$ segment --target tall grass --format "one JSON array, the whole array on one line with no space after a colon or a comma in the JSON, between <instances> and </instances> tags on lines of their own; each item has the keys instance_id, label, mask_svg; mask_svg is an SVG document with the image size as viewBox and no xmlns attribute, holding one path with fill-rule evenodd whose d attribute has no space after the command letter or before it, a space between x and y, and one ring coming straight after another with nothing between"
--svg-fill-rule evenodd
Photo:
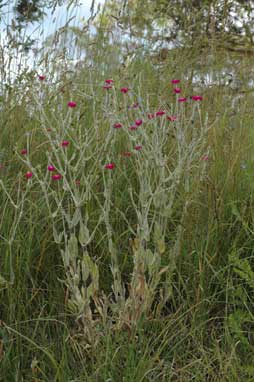
<instances>
[{"instance_id":1,"label":"tall grass","mask_svg":"<svg viewBox=\"0 0 254 382\"><path fill-rule=\"evenodd\" d=\"M243 58L237 62L214 48L213 55L200 55L198 50L174 50L163 65L151 61L147 52L136 52L124 68L113 59L112 47L101 30L92 37L93 44L82 65L69 73L65 64L56 70L47 54L44 63L45 80L41 80L32 72L11 86L5 87L1 95L0 200L1 205L0 226L0 302L0 381L130 381L251 381L253 349L253 192L252 93L249 89L248 61ZM243 82L239 89L224 85L225 66ZM187 102L179 102L170 80L180 78L181 96L187 96ZM103 89L105 79L114 78L112 89ZM197 94L203 96L203 101L194 101L189 97ZM76 102L76 107L68 107L68 101ZM123 87L130 88L126 94L119 91ZM51 179L56 174L61 175L60 179ZM121 122L122 128L113 127Z\"/></svg>"}]
</instances>

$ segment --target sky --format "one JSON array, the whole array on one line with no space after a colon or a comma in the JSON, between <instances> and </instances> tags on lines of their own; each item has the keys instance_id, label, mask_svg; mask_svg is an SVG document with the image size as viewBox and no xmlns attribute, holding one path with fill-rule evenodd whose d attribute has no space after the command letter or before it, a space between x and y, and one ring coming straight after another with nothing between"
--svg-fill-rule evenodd
<instances>
[{"instance_id":1,"label":"sky","mask_svg":"<svg viewBox=\"0 0 254 382\"><path fill-rule=\"evenodd\" d=\"M56 8L54 14L52 15L50 10L47 11L47 15L43 22L43 29L49 34L53 33L56 29L64 25L70 17L75 16L75 17L71 23L73 25L77 25L82 23L82 19L87 20L90 15L90 11L92 0L82 0L78 3L80 3L80 7L71 8L71 10L67 10L67 6L65 5ZM104 2L104 0L96 0L95 3L95 8L100 2L101 6Z\"/></svg>"},{"instance_id":2,"label":"sky","mask_svg":"<svg viewBox=\"0 0 254 382\"><path fill-rule=\"evenodd\" d=\"M23 41L25 41L27 37L36 41L32 48L40 48L47 37L53 34L56 30L65 25L72 16L73 18L69 25L78 26L82 27L82 25L89 17L92 0L79 0L79 6L71 6L68 10L68 0L66 0L65 5L57 7L52 15L52 9L46 10L47 15L38 23L29 23L22 32L23 33L19 38ZM14 17L13 8L17 0L7 0L5 6L0 9L0 45L3 49L3 56L5 61L4 66L8 67L8 62L11 61L12 65L11 72L14 73L10 76L14 78L21 67L33 67L34 63L33 54L33 50L30 50L26 56L22 55L14 55L13 49L8 47L6 35L6 26L11 24L11 22ZM98 5L103 5L106 0L95 0L95 11ZM0 1L0 5L6 1L4 0Z\"/></svg>"},{"instance_id":3,"label":"sky","mask_svg":"<svg viewBox=\"0 0 254 382\"><path fill-rule=\"evenodd\" d=\"M27 26L26 31L27 34L34 38L41 36L42 39L48 35L53 33L56 29L64 25L71 16L75 16L75 18L71 24L73 25L77 25L82 23L81 19L88 20L90 13L90 8L93 0L83 0L79 1L80 6L67 10L67 2L62 6L57 6L53 15L52 10L48 9L47 14L44 18L40 23L31 23ZM13 11L12 11L15 1L8 1L8 4L1 8L0 9L1 19L0 23L0 27L1 37L5 36L4 35L4 30L7 24L10 24L11 20L13 17ZM100 4L102 5L106 0L95 0L95 8Z\"/></svg>"}]
</instances>

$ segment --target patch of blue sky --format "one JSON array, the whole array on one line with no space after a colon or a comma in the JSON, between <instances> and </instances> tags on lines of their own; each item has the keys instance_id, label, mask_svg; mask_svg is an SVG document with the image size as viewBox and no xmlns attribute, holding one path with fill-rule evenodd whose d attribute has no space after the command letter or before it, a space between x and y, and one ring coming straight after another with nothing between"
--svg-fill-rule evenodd
<instances>
[{"instance_id":1,"label":"patch of blue sky","mask_svg":"<svg viewBox=\"0 0 254 382\"><path fill-rule=\"evenodd\" d=\"M63 27L68 23L69 26L82 27L91 15L91 8L93 0L81 0L75 3L69 1L69 7L68 5L68 1L64 4L53 9L45 9L45 16L39 22L29 23L21 31L22 35L18 36L19 40L24 41L29 38L29 39L34 41L33 49L24 55L24 53L18 54L14 53L13 49L8 46L7 31L7 26L10 26L15 17L14 11L15 1L6 1L5 5L0 8L0 45L3 49L6 67L10 57L12 64L12 72L17 73L22 68L26 67L35 68L37 65L35 58L36 53L44 44L48 37L53 35L59 28ZM94 0L94 11L99 6L104 4L105 0ZM6 0L0 0L0 6L4 1ZM20 33L13 31L11 32L15 34Z\"/></svg>"},{"instance_id":2,"label":"patch of blue sky","mask_svg":"<svg viewBox=\"0 0 254 382\"><path fill-rule=\"evenodd\" d=\"M82 26L82 22L83 22L89 18L91 14L91 10L92 0L82 0L77 3L70 6L68 6L68 2L60 6L58 6L54 9L45 9L45 15L40 22L30 23L27 24L24 30L24 36L28 36L32 39L38 40L44 40L48 36L54 33L58 29L64 26L69 21L68 25L77 26ZM4 37L7 25L10 25L15 16L13 9L15 5L15 1L7 1L4 6L0 9L0 30L2 38ZM100 3L100 5L104 5L105 0L95 0L94 5L95 5L94 9L96 9ZM1 0L0 1L1 6Z\"/></svg>"}]
</instances>

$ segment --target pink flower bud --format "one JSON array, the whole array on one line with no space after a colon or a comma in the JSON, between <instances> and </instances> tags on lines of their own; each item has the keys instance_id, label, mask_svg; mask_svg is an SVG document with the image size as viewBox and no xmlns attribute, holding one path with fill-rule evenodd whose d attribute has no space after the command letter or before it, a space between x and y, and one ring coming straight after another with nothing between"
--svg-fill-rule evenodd
<instances>
[{"instance_id":1,"label":"pink flower bud","mask_svg":"<svg viewBox=\"0 0 254 382\"><path fill-rule=\"evenodd\" d=\"M111 84L115 81L112 79L106 79L105 82L107 84Z\"/></svg>"},{"instance_id":2,"label":"pink flower bud","mask_svg":"<svg viewBox=\"0 0 254 382\"><path fill-rule=\"evenodd\" d=\"M116 129L122 128L122 124L120 123L115 123L113 127Z\"/></svg>"},{"instance_id":3,"label":"pink flower bud","mask_svg":"<svg viewBox=\"0 0 254 382\"><path fill-rule=\"evenodd\" d=\"M133 130L137 130L137 126L136 125L132 125L129 129L133 131Z\"/></svg>"},{"instance_id":4,"label":"pink flower bud","mask_svg":"<svg viewBox=\"0 0 254 382\"><path fill-rule=\"evenodd\" d=\"M167 116L167 120L172 121L176 121L177 119L177 117L175 116Z\"/></svg>"},{"instance_id":5,"label":"pink flower bud","mask_svg":"<svg viewBox=\"0 0 254 382\"><path fill-rule=\"evenodd\" d=\"M31 172L27 172L25 175L26 178L28 179L32 177L33 175L33 173Z\"/></svg>"},{"instance_id":6,"label":"pink flower bud","mask_svg":"<svg viewBox=\"0 0 254 382\"><path fill-rule=\"evenodd\" d=\"M174 79L170 82L173 84L177 84L180 83L180 80L178 79Z\"/></svg>"},{"instance_id":7,"label":"pink flower bud","mask_svg":"<svg viewBox=\"0 0 254 382\"><path fill-rule=\"evenodd\" d=\"M68 107L73 108L75 108L77 104L75 103L77 102L71 101L68 102Z\"/></svg>"},{"instance_id":8,"label":"pink flower bud","mask_svg":"<svg viewBox=\"0 0 254 382\"><path fill-rule=\"evenodd\" d=\"M196 101L200 101L204 98L201 96L195 95L197 96L192 96L192 98L191 96L192 100Z\"/></svg>"},{"instance_id":9,"label":"pink flower bud","mask_svg":"<svg viewBox=\"0 0 254 382\"><path fill-rule=\"evenodd\" d=\"M59 174L56 174L52 175L52 180L59 180L63 177Z\"/></svg>"},{"instance_id":10,"label":"pink flower bud","mask_svg":"<svg viewBox=\"0 0 254 382\"><path fill-rule=\"evenodd\" d=\"M142 145L137 145L133 148L137 151L138 151L142 149Z\"/></svg>"},{"instance_id":11,"label":"pink flower bud","mask_svg":"<svg viewBox=\"0 0 254 382\"><path fill-rule=\"evenodd\" d=\"M69 145L69 141L65 140L63 142L62 140L61 146L63 147L67 147Z\"/></svg>"},{"instance_id":12,"label":"pink flower bud","mask_svg":"<svg viewBox=\"0 0 254 382\"><path fill-rule=\"evenodd\" d=\"M47 168L49 172L50 171L51 172L55 170L55 167L51 165L50 164Z\"/></svg>"},{"instance_id":13,"label":"pink flower bud","mask_svg":"<svg viewBox=\"0 0 254 382\"><path fill-rule=\"evenodd\" d=\"M123 87L119 90L124 94L126 94L129 90L129 88L127 87Z\"/></svg>"},{"instance_id":14,"label":"pink flower bud","mask_svg":"<svg viewBox=\"0 0 254 382\"><path fill-rule=\"evenodd\" d=\"M154 118L155 116L155 114L153 113L149 113L148 116L149 121L150 120Z\"/></svg>"},{"instance_id":15,"label":"pink flower bud","mask_svg":"<svg viewBox=\"0 0 254 382\"><path fill-rule=\"evenodd\" d=\"M138 126L142 125L143 121L140 119L139 119L135 121L136 126Z\"/></svg>"},{"instance_id":16,"label":"pink flower bud","mask_svg":"<svg viewBox=\"0 0 254 382\"><path fill-rule=\"evenodd\" d=\"M181 89L179 88L174 88L174 92L177 94L181 93Z\"/></svg>"},{"instance_id":17,"label":"pink flower bud","mask_svg":"<svg viewBox=\"0 0 254 382\"><path fill-rule=\"evenodd\" d=\"M26 155L28 153L27 150L28 149L22 149L21 151L21 155Z\"/></svg>"},{"instance_id":18,"label":"pink flower bud","mask_svg":"<svg viewBox=\"0 0 254 382\"><path fill-rule=\"evenodd\" d=\"M111 170L115 168L115 164L114 163L111 163L107 164L103 167L105 167L105 169L110 169Z\"/></svg>"},{"instance_id":19,"label":"pink flower bud","mask_svg":"<svg viewBox=\"0 0 254 382\"><path fill-rule=\"evenodd\" d=\"M112 89L112 86L110 85L105 85L104 84L103 89L107 90Z\"/></svg>"},{"instance_id":20,"label":"pink flower bud","mask_svg":"<svg viewBox=\"0 0 254 382\"><path fill-rule=\"evenodd\" d=\"M38 77L40 81L44 81L46 77L45 75L38 75Z\"/></svg>"},{"instance_id":21,"label":"pink flower bud","mask_svg":"<svg viewBox=\"0 0 254 382\"><path fill-rule=\"evenodd\" d=\"M165 111L157 111L156 114L156 116L161 116L165 114Z\"/></svg>"},{"instance_id":22,"label":"pink flower bud","mask_svg":"<svg viewBox=\"0 0 254 382\"><path fill-rule=\"evenodd\" d=\"M208 155L206 155L201 158L202 160L207 161L209 159Z\"/></svg>"},{"instance_id":23,"label":"pink flower bud","mask_svg":"<svg viewBox=\"0 0 254 382\"><path fill-rule=\"evenodd\" d=\"M183 97L180 97L178 100L178 102L183 102L187 101L187 98Z\"/></svg>"}]
</instances>

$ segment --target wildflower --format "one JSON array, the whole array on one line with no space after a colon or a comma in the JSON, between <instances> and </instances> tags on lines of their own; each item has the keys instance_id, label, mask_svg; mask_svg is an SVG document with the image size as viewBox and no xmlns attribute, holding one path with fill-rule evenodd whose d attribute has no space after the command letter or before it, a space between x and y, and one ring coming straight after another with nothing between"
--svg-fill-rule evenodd
<instances>
[{"instance_id":1,"label":"wildflower","mask_svg":"<svg viewBox=\"0 0 254 382\"><path fill-rule=\"evenodd\" d=\"M55 170L55 167L51 165L50 164L47 168L49 172L50 170L50 172Z\"/></svg>"},{"instance_id":2,"label":"wildflower","mask_svg":"<svg viewBox=\"0 0 254 382\"><path fill-rule=\"evenodd\" d=\"M114 163L111 163L107 164L103 167L105 167L105 169L110 169L111 170L115 168L115 164Z\"/></svg>"},{"instance_id":3,"label":"wildflower","mask_svg":"<svg viewBox=\"0 0 254 382\"><path fill-rule=\"evenodd\" d=\"M45 75L38 75L38 77L40 81L44 81L46 77Z\"/></svg>"},{"instance_id":4,"label":"wildflower","mask_svg":"<svg viewBox=\"0 0 254 382\"><path fill-rule=\"evenodd\" d=\"M155 114L153 113L149 113L148 116L149 121L150 120L154 118L155 116Z\"/></svg>"},{"instance_id":5,"label":"wildflower","mask_svg":"<svg viewBox=\"0 0 254 382\"><path fill-rule=\"evenodd\" d=\"M126 94L129 90L129 88L127 87L123 87L119 90L124 94Z\"/></svg>"},{"instance_id":6,"label":"wildflower","mask_svg":"<svg viewBox=\"0 0 254 382\"><path fill-rule=\"evenodd\" d=\"M76 180L75 183L78 187L81 183L80 180Z\"/></svg>"},{"instance_id":7,"label":"wildflower","mask_svg":"<svg viewBox=\"0 0 254 382\"><path fill-rule=\"evenodd\" d=\"M170 82L173 84L177 84L180 83L180 80L178 79L174 79Z\"/></svg>"},{"instance_id":8,"label":"wildflower","mask_svg":"<svg viewBox=\"0 0 254 382\"><path fill-rule=\"evenodd\" d=\"M135 125L133 125L128 129L130 130L134 131L132 130L137 130L137 126Z\"/></svg>"},{"instance_id":9,"label":"wildflower","mask_svg":"<svg viewBox=\"0 0 254 382\"><path fill-rule=\"evenodd\" d=\"M201 158L202 160L207 161L209 159L208 155L206 155Z\"/></svg>"},{"instance_id":10,"label":"wildflower","mask_svg":"<svg viewBox=\"0 0 254 382\"><path fill-rule=\"evenodd\" d=\"M33 173L31 172L27 172L25 175L26 178L28 179L32 177L33 175Z\"/></svg>"},{"instance_id":11,"label":"wildflower","mask_svg":"<svg viewBox=\"0 0 254 382\"><path fill-rule=\"evenodd\" d=\"M132 107L133 109L134 107L134 109L139 107L139 104L137 102L133 104Z\"/></svg>"},{"instance_id":12,"label":"wildflower","mask_svg":"<svg viewBox=\"0 0 254 382\"><path fill-rule=\"evenodd\" d=\"M67 147L69 145L69 141L65 140L63 142L62 140L61 146L63 147Z\"/></svg>"},{"instance_id":13,"label":"wildflower","mask_svg":"<svg viewBox=\"0 0 254 382\"><path fill-rule=\"evenodd\" d=\"M176 121L177 119L177 117L175 116L167 116L167 120L172 121Z\"/></svg>"},{"instance_id":14,"label":"wildflower","mask_svg":"<svg viewBox=\"0 0 254 382\"><path fill-rule=\"evenodd\" d=\"M142 145L137 145L133 148L137 151L138 151L142 149Z\"/></svg>"},{"instance_id":15,"label":"wildflower","mask_svg":"<svg viewBox=\"0 0 254 382\"><path fill-rule=\"evenodd\" d=\"M174 88L174 92L177 94L181 93L181 89L179 88Z\"/></svg>"},{"instance_id":16,"label":"wildflower","mask_svg":"<svg viewBox=\"0 0 254 382\"><path fill-rule=\"evenodd\" d=\"M107 90L112 89L112 86L110 85L105 85L104 84L103 89Z\"/></svg>"},{"instance_id":17,"label":"wildflower","mask_svg":"<svg viewBox=\"0 0 254 382\"><path fill-rule=\"evenodd\" d=\"M59 174L56 174L52 175L52 180L59 180L63 177Z\"/></svg>"},{"instance_id":18,"label":"wildflower","mask_svg":"<svg viewBox=\"0 0 254 382\"><path fill-rule=\"evenodd\" d=\"M75 108L77 104L75 103L77 102L71 101L68 102L68 107L73 108Z\"/></svg>"},{"instance_id":19,"label":"wildflower","mask_svg":"<svg viewBox=\"0 0 254 382\"><path fill-rule=\"evenodd\" d=\"M22 149L21 151L21 155L26 155L28 153L27 149Z\"/></svg>"},{"instance_id":20,"label":"wildflower","mask_svg":"<svg viewBox=\"0 0 254 382\"><path fill-rule=\"evenodd\" d=\"M115 81L112 79L106 79L105 82L107 84L111 84Z\"/></svg>"},{"instance_id":21,"label":"wildflower","mask_svg":"<svg viewBox=\"0 0 254 382\"><path fill-rule=\"evenodd\" d=\"M178 102L183 102L187 101L187 98L185 97L180 97L179 99L178 97Z\"/></svg>"},{"instance_id":22,"label":"wildflower","mask_svg":"<svg viewBox=\"0 0 254 382\"><path fill-rule=\"evenodd\" d=\"M113 127L116 129L118 129L122 127L122 124L120 123L115 123Z\"/></svg>"},{"instance_id":23,"label":"wildflower","mask_svg":"<svg viewBox=\"0 0 254 382\"><path fill-rule=\"evenodd\" d=\"M165 114L165 111L160 111L162 110L156 112L156 116L161 116Z\"/></svg>"},{"instance_id":24,"label":"wildflower","mask_svg":"<svg viewBox=\"0 0 254 382\"><path fill-rule=\"evenodd\" d=\"M195 95L197 96L192 96L192 98L191 96L192 100L196 101L200 101L204 98L201 96Z\"/></svg>"},{"instance_id":25,"label":"wildflower","mask_svg":"<svg viewBox=\"0 0 254 382\"><path fill-rule=\"evenodd\" d=\"M139 119L135 121L136 126L139 126L144 122L140 119Z\"/></svg>"}]
</instances>

